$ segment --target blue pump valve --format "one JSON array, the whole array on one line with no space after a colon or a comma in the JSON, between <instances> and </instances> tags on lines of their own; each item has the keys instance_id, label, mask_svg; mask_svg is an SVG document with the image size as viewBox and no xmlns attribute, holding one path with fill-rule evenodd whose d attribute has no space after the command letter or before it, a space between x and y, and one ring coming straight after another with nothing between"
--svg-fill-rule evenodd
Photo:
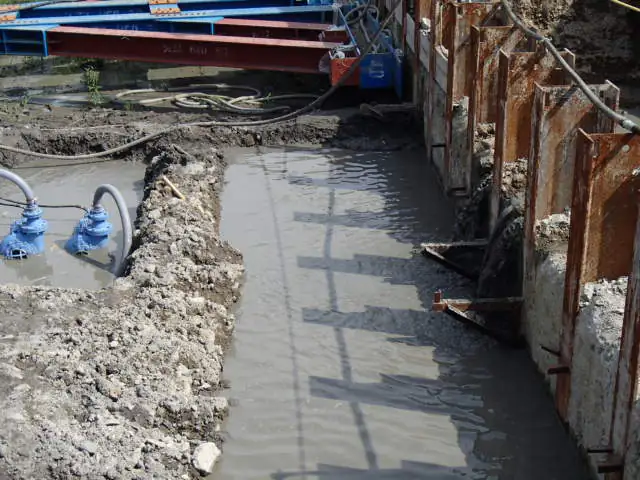
<instances>
[{"instance_id":1,"label":"blue pump valve","mask_svg":"<svg viewBox=\"0 0 640 480\"><path fill-rule=\"evenodd\" d=\"M37 204L33 203L24 209L21 219L16 221L11 225L9 234L0 243L0 251L5 258L10 259L23 259L29 256L39 254L44 251L44 235L48 228L48 222L42 219L42 211Z\"/></svg>"},{"instance_id":2,"label":"blue pump valve","mask_svg":"<svg viewBox=\"0 0 640 480\"><path fill-rule=\"evenodd\" d=\"M89 211L77 224L71 237L67 242L65 247L71 254L84 254L90 251L100 249L107 246L110 234L112 230L112 225L107 220L109 215L104 208L100 206L96 206Z\"/></svg>"}]
</instances>

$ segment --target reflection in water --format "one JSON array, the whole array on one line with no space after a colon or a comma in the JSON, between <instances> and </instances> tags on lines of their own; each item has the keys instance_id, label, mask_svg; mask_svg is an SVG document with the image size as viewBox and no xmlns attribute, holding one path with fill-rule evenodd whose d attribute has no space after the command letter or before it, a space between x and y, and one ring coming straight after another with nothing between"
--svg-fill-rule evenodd
<instances>
[{"instance_id":1,"label":"reflection in water","mask_svg":"<svg viewBox=\"0 0 640 480\"><path fill-rule=\"evenodd\" d=\"M75 226L85 213L79 209L60 209L44 208L44 218L50 225L45 237L46 251L41 255L21 261L3 261L0 271L0 283L16 283L26 285L45 285L58 287L99 289L110 285L114 278L114 253L117 259L123 244L122 231L116 205L110 197L104 196L104 203L110 215L109 221L113 224L113 234L106 249L92 252L85 256L73 256L66 252L65 245ZM120 190L129 206L132 220L136 219L136 208L143 195L144 164L120 161L87 165L76 165L68 164L63 168L33 168L37 163L28 163L19 173L31 186L42 204L78 204L87 206L91 203L95 189L101 184L110 183ZM21 215L21 209L0 207L0 235L5 235L13 221ZM0 184L0 196L22 201L20 193L13 184L2 180Z\"/></svg>"},{"instance_id":2,"label":"reflection in water","mask_svg":"<svg viewBox=\"0 0 640 480\"><path fill-rule=\"evenodd\" d=\"M38 256L38 257L20 260L8 260L4 259L1 267L12 271L16 278L20 279L20 284L27 285L52 286L51 279L53 273L53 269L47 261L46 256Z\"/></svg>"},{"instance_id":3,"label":"reflection in water","mask_svg":"<svg viewBox=\"0 0 640 480\"><path fill-rule=\"evenodd\" d=\"M441 195L433 174L418 155L380 153L372 154L284 149L264 152L234 152L223 197L222 235L244 253L247 273L234 344L224 370L232 385L230 395L239 400L227 423L228 438L223 458L213 476L222 479L414 479L583 479L587 476L578 454L556 418L551 400L525 353L504 349L445 317L429 312L433 291L443 287L452 295L469 295L471 286L463 279L414 253L416 243L449 239L452 209Z\"/></svg>"}]
</instances>

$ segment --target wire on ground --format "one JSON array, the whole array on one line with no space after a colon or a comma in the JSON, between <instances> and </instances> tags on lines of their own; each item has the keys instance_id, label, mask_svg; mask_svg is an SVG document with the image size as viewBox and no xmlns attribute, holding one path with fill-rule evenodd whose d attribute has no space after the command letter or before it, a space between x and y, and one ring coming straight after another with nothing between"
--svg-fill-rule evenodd
<instances>
[{"instance_id":1,"label":"wire on ground","mask_svg":"<svg viewBox=\"0 0 640 480\"><path fill-rule=\"evenodd\" d=\"M249 86L220 84L196 84L183 87L169 88L164 90L146 89L139 89L122 92L116 95L113 101L120 104L128 104L135 103L145 106L169 102L184 108L218 110L231 113L245 115L263 115L276 113L289 112L291 107L283 105L269 107L265 105L285 100L302 99L317 99L318 95L303 94L269 95L264 96L258 89ZM133 101L126 101L125 97L165 92L183 92L171 95L165 95ZM221 94L203 93L207 90L220 91L243 91L250 94L236 97Z\"/></svg>"}]
</instances>

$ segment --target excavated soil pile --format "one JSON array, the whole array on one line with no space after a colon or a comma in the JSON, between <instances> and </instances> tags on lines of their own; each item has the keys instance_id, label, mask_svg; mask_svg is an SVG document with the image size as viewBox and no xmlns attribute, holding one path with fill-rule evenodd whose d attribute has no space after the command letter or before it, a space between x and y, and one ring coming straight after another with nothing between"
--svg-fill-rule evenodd
<instances>
[{"instance_id":1,"label":"excavated soil pile","mask_svg":"<svg viewBox=\"0 0 640 480\"><path fill-rule=\"evenodd\" d=\"M5 318L12 318L12 333L5 333L0 344L1 368L0 423L1 478L132 478L143 475L149 478L177 478L190 470L192 450L203 442L221 443L217 431L227 407L226 399L216 396L221 380L223 348L233 328L233 317L228 310L237 298L243 268L240 254L218 238L218 199L224 164L216 150L202 150L184 154L169 146L156 145L145 177L147 187L137 227L137 249L132 256L129 274L109 290L93 293L66 290L1 286L0 299ZM159 179L162 174L174 180L189 202L177 200Z\"/></svg>"},{"instance_id":2,"label":"excavated soil pile","mask_svg":"<svg viewBox=\"0 0 640 480\"><path fill-rule=\"evenodd\" d=\"M606 0L512 0L513 8L526 22L552 38L556 46L569 49L577 55L576 63L580 71L594 81L601 81L605 79L627 83L637 80L640 76L640 42L637 38L637 33L640 29L640 14Z\"/></svg>"}]
</instances>

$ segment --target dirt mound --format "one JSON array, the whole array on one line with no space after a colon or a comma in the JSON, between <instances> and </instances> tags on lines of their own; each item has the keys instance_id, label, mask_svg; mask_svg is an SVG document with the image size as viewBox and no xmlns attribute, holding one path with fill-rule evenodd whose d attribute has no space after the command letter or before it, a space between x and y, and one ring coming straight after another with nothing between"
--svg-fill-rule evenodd
<instances>
[{"instance_id":1,"label":"dirt mound","mask_svg":"<svg viewBox=\"0 0 640 480\"><path fill-rule=\"evenodd\" d=\"M218 237L218 193L222 186L223 163L217 151L203 147L189 153L155 143L147 148L156 151L147 170L146 189L136 236L136 250L132 253L128 274L117 281L115 288L96 293L40 288L0 287L0 300L7 317L17 317L17 331L0 343L2 388L0 420L4 426L0 434L0 469L7 478L156 478L173 479L195 472L191 464L193 449L206 441L221 444L220 423L227 410L227 400L215 396L221 387L223 354L235 321L229 309L238 298L242 272L241 255ZM161 180L163 174L171 179L188 200L177 200Z\"/></svg>"}]
</instances>

